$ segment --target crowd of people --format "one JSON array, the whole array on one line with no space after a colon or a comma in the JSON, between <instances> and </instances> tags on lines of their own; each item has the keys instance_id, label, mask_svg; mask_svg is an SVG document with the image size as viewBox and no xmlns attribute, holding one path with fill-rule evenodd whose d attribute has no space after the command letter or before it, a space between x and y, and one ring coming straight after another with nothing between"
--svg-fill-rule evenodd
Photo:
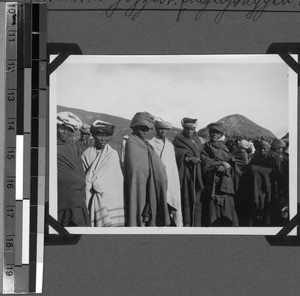
<instances>
[{"instance_id":1,"label":"crowd of people","mask_svg":"<svg viewBox=\"0 0 300 296\"><path fill-rule=\"evenodd\" d=\"M147 112L138 112L132 119L130 126L132 134L123 138L121 156L108 144L115 128L113 124L98 119L90 126L84 123L72 112L62 112L57 114L58 222L64 226L118 227L127 226L145 227L149 226L194 227L225 226L281 226L286 219L289 196L289 161L287 143L279 139L275 139L270 143L263 139L248 142L245 138L225 141L225 127L220 121L208 124L209 138L206 142L196 132L198 121L192 118L182 118L182 132L176 135L171 142L167 137L167 133L173 127L170 123L155 117ZM70 141L71 135L79 129L81 136L77 142ZM156 135L149 139L149 132L155 128Z\"/></svg>"}]
</instances>

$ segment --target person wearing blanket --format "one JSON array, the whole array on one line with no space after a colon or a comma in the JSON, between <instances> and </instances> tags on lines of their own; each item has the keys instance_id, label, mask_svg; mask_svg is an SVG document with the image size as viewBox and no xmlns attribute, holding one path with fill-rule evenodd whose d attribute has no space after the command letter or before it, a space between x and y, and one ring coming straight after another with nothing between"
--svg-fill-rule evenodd
<instances>
[{"instance_id":1,"label":"person wearing blanket","mask_svg":"<svg viewBox=\"0 0 300 296\"><path fill-rule=\"evenodd\" d=\"M166 137L167 133L172 127L171 123L161 120L156 120L155 122L156 136L149 140L149 143L153 148L157 154L161 159L165 167L168 181L167 196L167 201L172 224L170 225L179 227L183 226L181 204L181 193L179 176L177 167L175 154L174 147L170 140Z\"/></svg>"},{"instance_id":2,"label":"person wearing blanket","mask_svg":"<svg viewBox=\"0 0 300 296\"><path fill-rule=\"evenodd\" d=\"M125 148L124 167L124 192L126 208L126 226L169 226L171 222L168 210L167 199L167 177L164 165L161 160L147 140L148 133L154 126L154 119L152 115L147 112L140 112L135 114L131 122L132 134L127 140Z\"/></svg>"},{"instance_id":3,"label":"person wearing blanket","mask_svg":"<svg viewBox=\"0 0 300 296\"><path fill-rule=\"evenodd\" d=\"M70 139L74 132L81 128L82 124L81 120L74 114L70 112L61 112L57 114L57 176L58 210L58 221L63 227L78 226L89 226L89 219L85 199L85 175L82 164L81 157L81 151Z\"/></svg>"},{"instance_id":4,"label":"person wearing blanket","mask_svg":"<svg viewBox=\"0 0 300 296\"><path fill-rule=\"evenodd\" d=\"M96 120L91 127L90 131L95 141L95 147L90 147L83 152L82 157L83 164L86 174L86 200L92 227L124 226L124 211L123 188L123 176L120 164L118 153L107 143L114 132L114 126L110 123L99 120Z\"/></svg>"}]
</instances>

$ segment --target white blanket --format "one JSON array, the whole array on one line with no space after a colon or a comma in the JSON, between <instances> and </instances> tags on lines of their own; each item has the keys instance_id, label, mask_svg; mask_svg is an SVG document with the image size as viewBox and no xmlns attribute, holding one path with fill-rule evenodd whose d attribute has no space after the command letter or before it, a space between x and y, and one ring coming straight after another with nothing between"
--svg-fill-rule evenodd
<instances>
[{"instance_id":1,"label":"white blanket","mask_svg":"<svg viewBox=\"0 0 300 296\"><path fill-rule=\"evenodd\" d=\"M161 159L165 167L167 176L168 183L167 196L167 201L170 206L175 210L171 215L177 227L183 226L182 218L181 201L180 181L176 161L174 148L172 143L166 138L165 142L162 140L155 137L148 141L158 155Z\"/></svg>"},{"instance_id":2,"label":"white blanket","mask_svg":"<svg viewBox=\"0 0 300 296\"><path fill-rule=\"evenodd\" d=\"M106 226L124 226L124 208L123 185L123 176L120 165L118 153L107 144L103 149L101 153L97 155L97 151L95 147L91 147L83 152L82 157L84 168L86 172L86 201L91 221L91 226L97 227Z\"/></svg>"}]
</instances>

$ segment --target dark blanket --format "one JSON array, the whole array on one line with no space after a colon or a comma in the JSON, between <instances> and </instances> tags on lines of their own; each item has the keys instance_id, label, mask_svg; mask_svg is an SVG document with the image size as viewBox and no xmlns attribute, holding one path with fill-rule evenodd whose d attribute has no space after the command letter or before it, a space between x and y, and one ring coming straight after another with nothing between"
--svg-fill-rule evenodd
<instances>
[{"instance_id":1,"label":"dark blanket","mask_svg":"<svg viewBox=\"0 0 300 296\"><path fill-rule=\"evenodd\" d=\"M170 225L170 221L167 203L167 178L164 166L161 160L150 145L135 135L133 135L126 141L124 165L124 185L126 225L129 226L166 226Z\"/></svg>"},{"instance_id":2,"label":"dark blanket","mask_svg":"<svg viewBox=\"0 0 300 296\"><path fill-rule=\"evenodd\" d=\"M92 146L86 143L86 142L81 139L80 139L76 142L75 143L78 147L82 155L82 153L88 148Z\"/></svg>"},{"instance_id":3,"label":"dark blanket","mask_svg":"<svg viewBox=\"0 0 300 296\"><path fill-rule=\"evenodd\" d=\"M58 190L58 210L64 210L72 208L81 207L83 202L85 199L85 175L81 159L81 152L78 148L78 146L72 143L65 143L58 141L57 150L57 168Z\"/></svg>"},{"instance_id":4,"label":"dark blanket","mask_svg":"<svg viewBox=\"0 0 300 296\"><path fill-rule=\"evenodd\" d=\"M205 191L204 209L205 213L205 223L209 226L238 226L238 220L235 208L234 198L237 186L237 173L236 162L234 158L227 148L224 143L220 142L215 143L209 142L204 145L204 149L211 161L209 162L205 162L203 168L204 173ZM227 162L232 166L228 169L226 169L222 172L218 170L218 166L213 164L219 162Z\"/></svg>"},{"instance_id":5,"label":"dark blanket","mask_svg":"<svg viewBox=\"0 0 300 296\"><path fill-rule=\"evenodd\" d=\"M252 160L250 164L250 173L251 177L250 188L250 204L254 205L254 219L263 219L263 225L267 226L272 222L270 221L272 213L275 209L277 204L281 203L280 199L281 197L281 175L280 170L278 166L278 160L271 153L267 157L263 157L256 155Z\"/></svg>"},{"instance_id":6,"label":"dark blanket","mask_svg":"<svg viewBox=\"0 0 300 296\"><path fill-rule=\"evenodd\" d=\"M202 210L201 199L201 194L204 188L202 179L201 163L194 164L185 160L188 157L198 157L199 159L203 159L202 152L203 146L198 137L196 136L191 140L186 138L182 135L177 135L174 139L173 143L175 151L176 158L179 174L181 189L182 215L183 213L183 226L201 226L201 214Z\"/></svg>"},{"instance_id":7,"label":"dark blanket","mask_svg":"<svg viewBox=\"0 0 300 296\"><path fill-rule=\"evenodd\" d=\"M240 174L244 173L245 172L247 168L247 164L249 163L249 155L246 150L245 148L235 147L234 147L231 152L235 159L236 159L237 167L238 170Z\"/></svg>"}]
</instances>

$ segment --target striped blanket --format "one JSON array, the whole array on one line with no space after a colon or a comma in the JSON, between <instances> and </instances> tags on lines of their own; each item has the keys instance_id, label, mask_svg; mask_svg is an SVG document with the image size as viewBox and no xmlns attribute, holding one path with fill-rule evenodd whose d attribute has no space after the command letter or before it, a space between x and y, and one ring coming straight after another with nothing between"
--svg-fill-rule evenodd
<instances>
[{"instance_id":1,"label":"striped blanket","mask_svg":"<svg viewBox=\"0 0 300 296\"><path fill-rule=\"evenodd\" d=\"M100 153L93 147L88 148L82 155L83 164L86 172L86 201L89 212L92 227L115 226L124 226L124 212L123 189L123 176L120 165L119 157L116 151L107 144Z\"/></svg>"}]
</instances>

